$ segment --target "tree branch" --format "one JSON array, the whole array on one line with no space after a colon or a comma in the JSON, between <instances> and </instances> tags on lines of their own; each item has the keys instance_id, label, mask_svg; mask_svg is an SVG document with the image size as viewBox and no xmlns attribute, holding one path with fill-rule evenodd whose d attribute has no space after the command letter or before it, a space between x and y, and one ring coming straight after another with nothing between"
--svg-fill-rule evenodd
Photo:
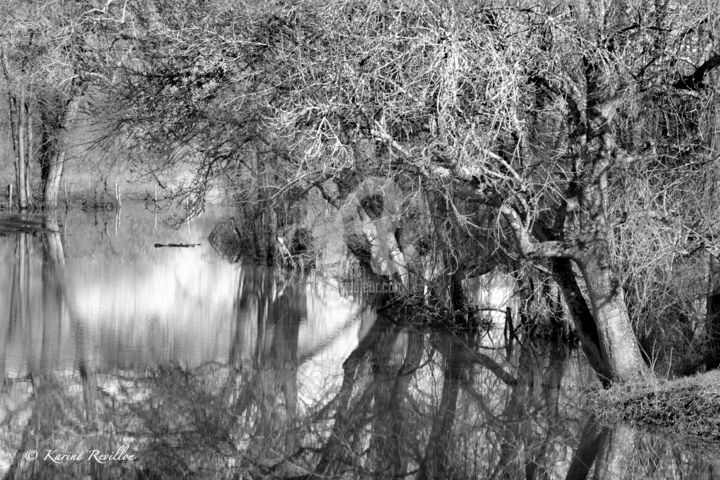
<instances>
[{"instance_id":1,"label":"tree branch","mask_svg":"<svg viewBox=\"0 0 720 480\"><path fill-rule=\"evenodd\" d=\"M500 364L490 357L478 352L473 352L472 357L473 361L489 370L499 379L507 385L517 385L517 379L515 378L503 368Z\"/></svg>"},{"instance_id":2,"label":"tree branch","mask_svg":"<svg viewBox=\"0 0 720 480\"><path fill-rule=\"evenodd\" d=\"M579 253L577 249L567 242L557 240L538 242L533 239L523 223L521 217L515 209L506 203L500 207L500 211L512 230L520 252L523 257L528 258L575 258Z\"/></svg>"},{"instance_id":3,"label":"tree branch","mask_svg":"<svg viewBox=\"0 0 720 480\"><path fill-rule=\"evenodd\" d=\"M535 73L528 78L529 82L539 87L544 89L552 94L566 100L570 115L573 121L573 125L577 126L582 123L582 114L577 99L569 92L565 90L562 86L558 87L551 85L549 81L539 74Z\"/></svg>"},{"instance_id":4,"label":"tree branch","mask_svg":"<svg viewBox=\"0 0 720 480\"><path fill-rule=\"evenodd\" d=\"M714 54L696 69L693 73L682 78L674 83L673 86L678 89L698 91L708 87L703 82L705 75L718 66L720 66L720 54Z\"/></svg>"}]
</instances>

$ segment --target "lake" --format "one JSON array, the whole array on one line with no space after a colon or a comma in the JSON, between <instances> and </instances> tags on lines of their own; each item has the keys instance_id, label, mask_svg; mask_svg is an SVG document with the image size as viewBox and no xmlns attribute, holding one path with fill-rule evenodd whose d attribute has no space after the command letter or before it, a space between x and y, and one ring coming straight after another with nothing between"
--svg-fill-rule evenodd
<instances>
[{"instance_id":1,"label":"lake","mask_svg":"<svg viewBox=\"0 0 720 480\"><path fill-rule=\"evenodd\" d=\"M391 318L333 274L321 269L308 275L225 261L206 240L217 219L231 212L217 210L174 228L166 215L151 213L141 205L126 205L118 212L73 210L56 218L0 216L0 478L162 478L255 479L265 478L614 479L625 478L720 479L720 460L673 440L630 425L601 426L581 407L583 393L600 385L580 352L551 339L506 342L501 328L476 335L419 330L404 318ZM155 244L197 245L165 248Z\"/></svg>"}]
</instances>

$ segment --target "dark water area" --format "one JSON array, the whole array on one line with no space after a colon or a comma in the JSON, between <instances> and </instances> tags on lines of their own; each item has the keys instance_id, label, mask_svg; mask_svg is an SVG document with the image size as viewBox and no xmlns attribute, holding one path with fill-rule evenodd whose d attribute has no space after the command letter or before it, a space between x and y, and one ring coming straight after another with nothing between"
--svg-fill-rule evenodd
<instances>
[{"instance_id":1,"label":"dark water area","mask_svg":"<svg viewBox=\"0 0 720 480\"><path fill-rule=\"evenodd\" d=\"M579 352L552 341L524 340L506 344L501 326L477 337L412 329L402 319L385 317L361 296L348 291L336 277L323 269L306 276L247 265L230 264L213 251L206 238L222 211L209 213L176 229L140 206L128 205L120 212L70 212L53 222L39 217L0 219L0 478L209 478L263 479L267 478L610 479L633 478L720 479L720 459L630 425L600 426L581 407L583 394L599 384ZM201 244L191 248L156 248L154 244Z\"/></svg>"}]
</instances>

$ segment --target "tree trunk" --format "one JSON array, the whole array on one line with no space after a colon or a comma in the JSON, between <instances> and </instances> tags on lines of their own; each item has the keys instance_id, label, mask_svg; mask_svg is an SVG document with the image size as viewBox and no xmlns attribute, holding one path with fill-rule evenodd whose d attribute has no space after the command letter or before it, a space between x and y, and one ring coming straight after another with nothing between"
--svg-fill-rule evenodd
<instances>
[{"instance_id":1,"label":"tree trunk","mask_svg":"<svg viewBox=\"0 0 720 480\"><path fill-rule=\"evenodd\" d=\"M34 204L32 192L30 185L30 164L33 157L33 123L29 105L27 99L21 107L22 109L21 114L25 116L26 138L26 145L24 166L25 176L25 189L28 201L28 206L34 209Z\"/></svg>"},{"instance_id":2,"label":"tree trunk","mask_svg":"<svg viewBox=\"0 0 720 480\"><path fill-rule=\"evenodd\" d=\"M9 121L11 129L11 134L14 156L15 178L15 183L17 188L18 206L21 210L27 209L27 201L23 168L24 164L24 146L20 141L23 136L22 107L24 103L24 94L21 94L20 99L13 91L13 84L9 69L6 55L4 50L0 50L0 64L2 68L7 88Z\"/></svg>"},{"instance_id":3,"label":"tree trunk","mask_svg":"<svg viewBox=\"0 0 720 480\"><path fill-rule=\"evenodd\" d=\"M603 356L600 346L600 339L593 315L577 283L571 260L564 258L553 258L551 261L553 278L558 284L561 290L580 340L583 351L590 364L597 373L604 386L609 386L611 376L607 360Z\"/></svg>"},{"instance_id":4,"label":"tree trunk","mask_svg":"<svg viewBox=\"0 0 720 480\"><path fill-rule=\"evenodd\" d=\"M59 188L62 175L65 157L65 153L64 149L62 151L57 153L50 162L48 169L48 176L44 186L43 195L43 204L45 209L50 210L56 210L57 208L59 193Z\"/></svg>"},{"instance_id":5,"label":"tree trunk","mask_svg":"<svg viewBox=\"0 0 720 480\"><path fill-rule=\"evenodd\" d=\"M434 415L431 431L425 450L425 454L420 464L417 478L421 480L429 479L450 478L451 474L452 442L452 431L455 420L461 379L463 371L463 367L467 365L462 340L454 340L445 342L443 355L446 359L444 371L441 399L438 409Z\"/></svg>"},{"instance_id":6,"label":"tree trunk","mask_svg":"<svg viewBox=\"0 0 720 480\"><path fill-rule=\"evenodd\" d=\"M708 291L706 309L706 332L708 340L708 348L706 358L706 363L707 369L714 369L720 367L720 258L714 255L710 255L709 268Z\"/></svg>"},{"instance_id":7,"label":"tree trunk","mask_svg":"<svg viewBox=\"0 0 720 480\"><path fill-rule=\"evenodd\" d=\"M571 463L566 475L565 480L586 480L589 472L598 455L603 444L602 430L593 417L587 421L580 437L581 441L579 446L574 452Z\"/></svg>"},{"instance_id":8,"label":"tree trunk","mask_svg":"<svg viewBox=\"0 0 720 480\"><path fill-rule=\"evenodd\" d=\"M407 404L408 391L414 372L420 364L423 351L423 338L421 333L416 331L406 332L404 328L394 324L376 344L372 357L373 383L376 387L374 391L372 433L367 464L378 477L400 478L407 474L408 452L408 423L407 412L411 409Z\"/></svg>"},{"instance_id":9,"label":"tree trunk","mask_svg":"<svg viewBox=\"0 0 720 480\"><path fill-rule=\"evenodd\" d=\"M622 383L643 377L646 369L635 335L632 329L624 298L622 288L611 267L602 263L597 257L591 254L584 256L582 260L578 262L586 284L600 343L601 354L607 362L608 372L612 381Z\"/></svg>"},{"instance_id":10,"label":"tree trunk","mask_svg":"<svg viewBox=\"0 0 720 480\"><path fill-rule=\"evenodd\" d=\"M325 444L320 449L321 455L313 474L308 476L309 479L318 480L322 478L335 478L341 464L350 462L347 459L348 455L358 456L357 452L352 450L353 445L352 438L356 430L363 428L364 422L360 420L373 399L371 395L366 394L369 387L357 386L363 381L359 370L379 342L384 333L394 328L386 318L380 316L354 350L343 363L343 377L341 386L335 401L334 424Z\"/></svg>"},{"instance_id":11,"label":"tree trunk","mask_svg":"<svg viewBox=\"0 0 720 480\"><path fill-rule=\"evenodd\" d=\"M26 175L26 139L25 141L26 125L24 112L25 104L25 92L21 88L20 96L16 103L16 108L14 113L17 117L17 138L16 143L17 147L16 156L16 180L18 196L18 206L20 210L26 210L28 206L28 197Z\"/></svg>"},{"instance_id":12,"label":"tree trunk","mask_svg":"<svg viewBox=\"0 0 720 480\"><path fill-rule=\"evenodd\" d=\"M14 113L16 110L17 99L10 93L8 93L9 115L9 121L11 129L11 134L14 157L13 163L16 175L15 182L17 182L18 154L18 146L17 142L18 138L18 128L16 115ZM13 184L11 180L10 185L10 191L9 195L10 207L12 210L13 204Z\"/></svg>"},{"instance_id":13,"label":"tree trunk","mask_svg":"<svg viewBox=\"0 0 720 480\"><path fill-rule=\"evenodd\" d=\"M59 191L67 149L67 136L76 116L78 105L78 100L74 98L67 103L63 115L62 113L60 128L55 132L51 132L46 141L54 142L53 146L47 148L47 153L50 157L45 159L46 163L44 173L46 176L43 180L43 204L45 209L50 210L57 210Z\"/></svg>"},{"instance_id":14,"label":"tree trunk","mask_svg":"<svg viewBox=\"0 0 720 480\"><path fill-rule=\"evenodd\" d=\"M595 469L593 480L619 479L626 478L631 454L635 451L635 432L631 426L622 424L618 424L613 429L607 428L603 430L600 441L601 445L596 461Z\"/></svg>"},{"instance_id":15,"label":"tree trunk","mask_svg":"<svg viewBox=\"0 0 720 480\"><path fill-rule=\"evenodd\" d=\"M708 281L708 291L706 299L706 311L705 326L707 341L705 357L706 369L714 369L720 367L720 258L716 252L708 251L709 260ZM720 150L720 103L717 99L717 92L715 96L716 101L706 118L706 127L709 131L708 137L710 141L709 154L711 162L706 171L706 182L704 203L707 209L705 215L709 222L707 228L713 230L716 213L720 208L720 161L718 157ZM719 74L713 74L713 82L716 87L720 84L720 78Z\"/></svg>"},{"instance_id":16,"label":"tree trunk","mask_svg":"<svg viewBox=\"0 0 720 480\"><path fill-rule=\"evenodd\" d=\"M65 261L63 245L58 226L57 218L52 216L44 218L43 225L45 229L41 235L42 241L42 310L43 314L42 333L42 350L40 367L42 371L52 371L61 355L62 326L67 306L63 282Z\"/></svg>"}]
</instances>

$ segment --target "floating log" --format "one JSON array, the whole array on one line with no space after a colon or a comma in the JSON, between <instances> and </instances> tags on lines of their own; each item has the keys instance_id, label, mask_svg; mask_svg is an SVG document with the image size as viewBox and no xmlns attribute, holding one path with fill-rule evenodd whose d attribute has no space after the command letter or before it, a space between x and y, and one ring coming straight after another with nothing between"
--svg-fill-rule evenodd
<instances>
[{"instance_id":1,"label":"floating log","mask_svg":"<svg viewBox=\"0 0 720 480\"><path fill-rule=\"evenodd\" d=\"M198 243L194 244L178 243L171 243L165 244L155 243L154 246L156 248L168 248L166 247L175 248L189 248L199 246L202 244Z\"/></svg>"}]
</instances>

